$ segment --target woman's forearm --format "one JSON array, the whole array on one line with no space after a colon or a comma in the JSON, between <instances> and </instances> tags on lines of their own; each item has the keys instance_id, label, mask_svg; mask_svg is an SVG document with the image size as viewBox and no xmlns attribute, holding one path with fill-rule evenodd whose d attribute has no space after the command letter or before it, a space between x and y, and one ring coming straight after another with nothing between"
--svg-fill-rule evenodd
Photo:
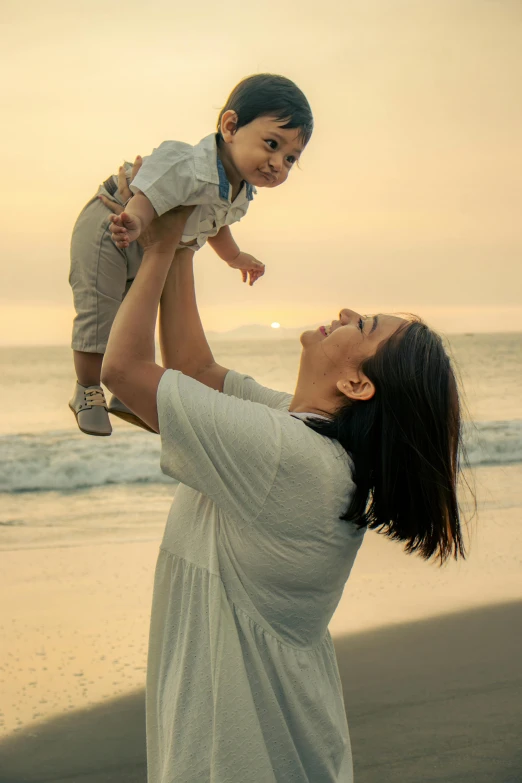
<instances>
[{"instance_id":1,"label":"woman's forearm","mask_svg":"<svg viewBox=\"0 0 522 783\"><path fill-rule=\"evenodd\" d=\"M155 432L159 432L159 424L157 404L157 391L164 369L156 364L154 358L154 337L158 306L162 290L172 258L172 248L170 253L163 253L157 249L152 248L145 252L138 274L120 308L112 327L102 366L101 379L111 392Z\"/></svg>"},{"instance_id":2,"label":"woman's forearm","mask_svg":"<svg viewBox=\"0 0 522 783\"><path fill-rule=\"evenodd\" d=\"M161 295L172 260L172 253L167 253L152 249L145 251L138 274L118 311L111 330L102 368L102 380L112 390L115 376L121 376L131 369L132 365L141 362L154 362L155 351L154 340L157 313Z\"/></svg>"},{"instance_id":3,"label":"woman's forearm","mask_svg":"<svg viewBox=\"0 0 522 783\"><path fill-rule=\"evenodd\" d=\"M174 250L180 242L186 220L193 208L169 212L153 223L150 229L141 239L146 248L139 271L118 312L112 328L102 368L102 382L135 412L142 403L143 394L146 398L150 387L154 390L163 370L154 363L154 338L158 307L160 305L160 338L165 368L177 369L218 390L222 389L227 369L217 365L206 340L196 303L193 274L193 250L178 250L173 261ZM150 422L157 415L148 410Z\"/></svg>"},{"instance_id":4,"label":"woman's forearm","mask_svg":"<svg viewBox=\"0 0 522 783\"><path fill-rule=\"evenodd\" d=\"M154 339L158 308L162 292L175 250L181 238L189 210L170 211L151 226L141 239L145 249L143 258L137 275L117 314L111 330L102 368L102 381L115 393L114 384L124 384L124 379L129 377L146 364L154 363Z\"/></svg>"},{"instance_id":5,"label":"woman's forearm","mask_svg":"<svg viewBox=\"0 0 522 783\"><path fill-rule=\"evenodd\" d=\"M140 233L146 230L152 221L156 217L156 213L149 199L143 193L139 192L131 197L125 208L125 212L139 222L140 229Z\"/></svg>"},{"instance_id":6,"label":"woman's forearm","mask_svg":"<svg viewBox=\"0 0 522 783\"><path fill-rule=\"evenodd\" d=\"M214 358L205 336L196 301L193 270L193 259L194 255L193 251L178 250L167 276L161 299L159 332L163 363L166 368L177 369L192 377L197 377L214 363Z\"/></svg>"}]
</instances>

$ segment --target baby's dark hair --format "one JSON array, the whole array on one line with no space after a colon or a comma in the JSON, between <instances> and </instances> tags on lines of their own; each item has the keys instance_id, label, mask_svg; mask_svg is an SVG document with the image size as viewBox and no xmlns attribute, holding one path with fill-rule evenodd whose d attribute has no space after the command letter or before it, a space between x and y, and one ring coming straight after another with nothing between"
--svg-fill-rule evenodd
<instances>
[{"instance_id":1,"label":"baby's dark hair","mask_svg":"<svg viewBox=\"0 0 522 783\"><path fill-rule=\"evenodd\" d=\"M311 137L313 130L313 115L309 104L303 92L290 80L282 76L270 74L257 74L244 79L233 89L219 115L217 129L219 134L223 114L229 110L234 110L238 116L237 130L260 117L265 116L275 117L278 121L286 121L282 128L299 129L299 138L303 145L307 144Z\"/></svg>"}]
</instances>

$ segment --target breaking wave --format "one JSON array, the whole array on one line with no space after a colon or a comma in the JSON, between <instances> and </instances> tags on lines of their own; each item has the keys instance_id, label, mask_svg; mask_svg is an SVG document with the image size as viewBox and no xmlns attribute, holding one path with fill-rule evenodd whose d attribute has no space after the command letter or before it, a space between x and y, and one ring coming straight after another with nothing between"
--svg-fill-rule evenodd
<instances>
[{"instance_id":1,"label":"breaking wave","mask_svg":"<svg viewBox=\"0 0 522 783\"><path fill-rule=\"evenodd\" d=\"M74 432L51 432L33 435L0 436L0 492L9 493L54 491L67 492L113 484L158 483L172 483L171 479L162 474L159 467L160 437L144 432L118 432L109 438L93 438ZM522 420L481 422L467 428L466 441L470 463L475 466L486 465L497 465L522 462Z\"/></svg>"}]
</instances>

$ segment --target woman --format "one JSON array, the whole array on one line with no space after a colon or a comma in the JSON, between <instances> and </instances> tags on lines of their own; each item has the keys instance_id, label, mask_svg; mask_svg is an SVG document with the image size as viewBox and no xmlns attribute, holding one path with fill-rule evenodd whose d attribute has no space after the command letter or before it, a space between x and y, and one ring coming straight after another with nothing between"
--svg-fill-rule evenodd
<instances>
[{"instance_id":1,"label":"woman","mask_svg":"<svg viewBox=\"0 0 522 783\"><path fill-rule=\"evenodd\" d=\"M294 396L266 389L248 377L222 367L214 359L202 329L194 293L192 253L180 250L172 262L188 209L155 220L143 242L145 250L141 268L114 322L101 375L110 390L161 436L161 470L180 481L166 527L155 576L147 681L147 732L149 783L271 783L347 783L353 779L351 750L339 675L328 624L338 603L367 526L404 542L406 551L443 560L463 553L456 492L460 427L458 396L451 366L439 338L422 323L386 315L365 317L345 308L331 325L303 333L300 369ZM160 337L165 368L154 362L154 330L160 300Z\"/></svg>"}]
</instances>

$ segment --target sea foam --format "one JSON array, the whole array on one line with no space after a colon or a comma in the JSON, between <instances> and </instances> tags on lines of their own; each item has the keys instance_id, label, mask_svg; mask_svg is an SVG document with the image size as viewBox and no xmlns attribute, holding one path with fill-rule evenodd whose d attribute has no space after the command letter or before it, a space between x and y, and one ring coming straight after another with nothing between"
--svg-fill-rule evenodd
<instances>
[{"instance_id":1,"label":"sea foam","mask_svg":"<svg viewBox=\"0 0 522 783\"><path fill-rule=\"evenodd\" d=\"M162 474L159 466L160 452L160 437L141 431L116 432L109 438L93 438L74 432L60 431L33 435L23 434L0 437L0 492L8 493L53 491L66 492L112 484L167 483L173 480ZM466 428L466 445L471 466L498 465L522 462L522 420L480 422Z\"/></svg>"}]
</instances>

